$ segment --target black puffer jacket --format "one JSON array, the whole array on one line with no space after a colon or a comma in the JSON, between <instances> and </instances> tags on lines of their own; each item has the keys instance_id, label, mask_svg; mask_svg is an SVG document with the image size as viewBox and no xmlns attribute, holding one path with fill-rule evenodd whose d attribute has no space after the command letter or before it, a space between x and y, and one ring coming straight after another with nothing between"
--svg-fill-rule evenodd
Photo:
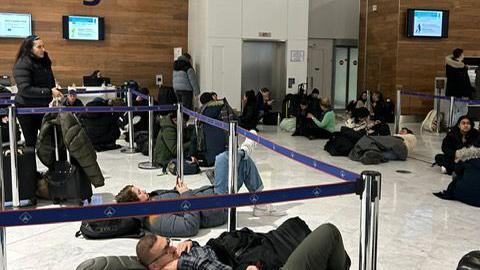
<instances>
[{"instance_id":1,"label":"black puffer jacket","mask_svg":"<svg viewBox=\"0 0 480 270\"><path fill-rule=\"evenodd\" d=\"M471 97L474 91L474 89L471 84L468 74L467 68L463 62L453 59L453 56L447 56L445 60L446 64L446 75L447 79L446 92L446 96L463 97Z\"/></svg>"},{"instance_id":2,"label":"black puffer jacket","mask_svg":"<svg viewBox=\"0 0 480 270\"><path fill-rule=\"evenodd\" d=\"M88 177L92 185L96 187L100 187L104 185L104 178L97 162L97 157L94 149L88 137L74 114L65 112L58 114L46 114L43 119L36 146L37 150L37 155L41 162L51 169L55 161L55 150L54 129L54 125L61 129L61 135L58 139L59 152L64 153L63 149L66 147L69 151L72 158L75 159Z\"/></svg>"},{"instance_id":3,"label":"black puffer jacket","mask_svg":"<svg viewBox=\"0 0 480 270\"><path fill-rule=\"evenodd\" d=\"M31 55L19 59L14 66L13 73L14 78L17 84L18 92L15 98L17 105L21 107L35 107L37 106L44 107L48 105L52 99L52 94L51 90L55 85L55 81L51 66L52 63L47 53L45 52L44 58L39 59Z\"/></svg>"},{"instance_id":4,"label":"black puffer jacket","mask_svg":"<svg viewBox=\"0 0 480 270\"><path fill-rule=\"evenodd\" d=\"M94 145L96 149L100 148L106 145L115 145L116 141L120 136L120 131L117 123L119 118L118 113L84 113L80 115L80 120L90 141ZM104 100L100 98L95 98L94 100L86 104L86 106L108 106L108 103Z\"/></svg>"}]
</instances>

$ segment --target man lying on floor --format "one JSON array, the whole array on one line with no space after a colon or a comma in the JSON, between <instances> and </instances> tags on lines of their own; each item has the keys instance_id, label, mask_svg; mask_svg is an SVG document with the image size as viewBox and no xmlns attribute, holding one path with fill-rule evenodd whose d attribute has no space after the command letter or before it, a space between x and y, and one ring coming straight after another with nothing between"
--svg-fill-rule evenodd
<instances>
[{"instance_id":1,"label":"man lying on floor","mask_svg":"<svg viewBox=\"0 0 480 270\"><path fill-rule=\"evenodd\" d=\"M139 261L150 270L164 269L199 270L245 269L249 270L272 269L295 270L311 269L322 270L345 270L350 268L351 261L345 250L340 232L333 224L323 224L312 232L302 219L297 217L289 219L276 229L266 233L255 233L247 228L231 232L222 233L218 238L210 239L205 246L200 246L197 242L188 240L180 243L175 247L170 242L168 238L150 234L143 237L136 246L136 251Z\"/></svg>"},{"instance_id":2,"label":"man lying on floor","mask_svg":"<svg viewBox=\"0 0 480 270\"><path fill-rule=\"evenodd\" d=\"M216 156L214 175L214 186L206 186L198 189L190 190L184 182L177 182L176 186L174 190L160 190L148 193L140 188L132 185L125 186L118 194L115 198L117 202L129 202L154 200L175 199L183 197L205 196L217 194L226 194L228 182L228 156L226 152L220 154ZM223 225L226 221L226 210L209 210L187 213L158 215L145 218L144 226L153 233L169 237L190 237L198 234L199 228L208 228ZM238 190L244 183L249 192L259 192L263 190L263 182L255 164L249 155L255 146L254 142L250 140L246 140L242 145L238 151ZM253 211L253 216L280 216L285 215L285 212L279 211L271 205L255 205Z\"/></svg>"}]
</instances>

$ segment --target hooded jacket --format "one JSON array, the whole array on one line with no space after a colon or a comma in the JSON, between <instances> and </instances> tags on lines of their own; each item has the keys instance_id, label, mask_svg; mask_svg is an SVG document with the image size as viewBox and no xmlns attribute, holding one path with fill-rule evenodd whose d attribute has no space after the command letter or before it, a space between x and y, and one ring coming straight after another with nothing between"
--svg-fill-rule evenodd
<instances>
[{"instance_id":1,"label":"hooded jacket","mask_svg":"<svg viewBox=\"0 0 480 270\"><path fill-rule=\"evenodd\" d=\"M365 164L377 164L382 163L388 161L383 157L383 152L388 151L393 151L399 160L406 160L408 155L408 151L407 147L402 138L394 136L365 136L361 138L350 152L349 154L349 158L355 161L359 161Z\"/></svg>"},{"instance_id":2,"label":"hooded jacket","mask_svg":"<svg viewBox=\"0 0 480 270\"><path fill-rule=\"evenodd\" d=\"M455 170L457 177L454 185L453 196L455 199L461 201L465 203L473 206L480 207L480 182L478 177L480 173L480 148L471 146L471 147L462 149L457 151L457 156L462 162L457 163Z\"/></svg>"},{"instance_id":3,"label":"hooded jacket","mask_svg":"<svg viewBox=\"0 0 480 270\"><path fill-rule=\"evenodd\" d=\"M173 79L173 87L175 91L192 91L194 95L199 95L200 89L197 78L196 74L193 68L186 57L182 55L174 62Z\"/></svg>"},{"instance_id":4,"label":"hooded jacket","mask_svg":"<svg viewBox=\"0 0 480 270\"><path fill-rule=\"evenodd\" d=\"M159 165L165 168L172 159L176 158L177 152L177 125L173 122L171 118L172 114L168 114L170 115L165 116L160 119L160 130L157 136L156 143L154 149L154 164ZM185 128L183 133L184 137L184 152L188 152L190 145L191 131L189 128Z\"/></svg>"},{"instance_id":5,"label":"hooded jacket","mask_svg":"<svg viewBox=\"0 0 480 270\"><path fill-rule=\"evenodd\" d=\"M52 69L51 68L52 63L46 51L44 57L40 59L30 55L18 59L13 68L13 75L18 88L18 92L15 98L15 101L18 106L25 107L46 107L52 99L52 93L51 89L55 87L55 81Z\"/></svg>"},{"instance_id":6,"label":"hooded jacket","mask_svg":"<svg viewBox=\"0 0 480 270\"><path fill-rule=\"evenodd\" d=\"M464 63L460 61L453 59L453 55L450 55L445 58L447 83L446 88L446 96L452 96L461 98L462 97L471 97L473 93L474 89L471 84L469 78L467 69Z\"/></svg>"},{"instance_id":7,"label":"hooded jacket","mask_svg":"<svg viewBox=\"0 0 480 270\"><path fill-rule=\"evenodd\" d=\"M58 139L58 144L59 152L63 153L62 149L67 148L72 158L75 159L88 177L92 185L96 187L100 187L104 185L104 178L97 162L97 157L94 148L85 132L74 114L67 112L55 114L50 113L45 115L42 121L42 126L38 137L36 146L37 150L37 156L43 164L51 169L55 161L54 125L61 129L61 135Z\"/></svg>"}]
</instances>

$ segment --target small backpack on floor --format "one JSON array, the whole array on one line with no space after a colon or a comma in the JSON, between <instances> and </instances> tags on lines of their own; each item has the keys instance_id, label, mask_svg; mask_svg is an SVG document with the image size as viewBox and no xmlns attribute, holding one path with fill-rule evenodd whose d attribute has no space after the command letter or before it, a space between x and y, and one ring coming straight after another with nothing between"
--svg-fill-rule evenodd
<instances>
[{"instance_id":1,"label":"small backpack on floor","mask_svg":"<svg viewBox=\"0 0 480 270\"><path fill-rule=\"evenodd\" d=\"M185 160L184 161L184 168L183 166L184 171L183 174L186 175L191 175L200 173L201 171L198 163L194 163L188 162ZM178 160L174 159L173 160L169 162L166 169L169 170L167 171L173 175L176 175L177 173L177 161Z\"/></svg>"},{"instance_id":2,"label":"small backpack on floor","mask_svg":"<svg viewBox=\"0 0 480 270\"><path fill-rule=\"evenodd\" d=\"M429 131L430 132L435 132L437 129L437 125L440 123L437 123L437 116L438 112L435 110L431 110L427 115L423 122L422 121L421 130ZM441 114L440 113L439 122L441 123L443 119L443 115Z\"/></svg>"},{"instance_id":3,"label":"small backpack on floor","mask_svg":"<svg viewBox=\"0 0 480 270\"><path fill-rule=\"evenodd\" d=\"M78 237L82 236L87 239L100 239L123 238L142 238L145 234L142 228L142 223L140 219L134 218L123 218L121 219L115 219L99 221L82 221L79 231L74 236Z\"/></svg>"}]
</instances>

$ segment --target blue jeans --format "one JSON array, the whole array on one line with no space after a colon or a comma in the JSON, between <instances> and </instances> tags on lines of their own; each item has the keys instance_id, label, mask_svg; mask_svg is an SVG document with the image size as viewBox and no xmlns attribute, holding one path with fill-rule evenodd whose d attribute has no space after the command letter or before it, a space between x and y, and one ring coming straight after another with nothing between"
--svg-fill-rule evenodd
<instances>
[{"instance_id":1,"label":"blue jeans","mask_svg":"<svg viewBox=\"0 0 480 270\"><path fill-rule=\"evenodd\" d=\"M242 150L238 150L237 159L238 172L237 179L237 183L238 191L244 183L249 192L254 192L263 189L263 183L256 166L251 158ZM215 161L215 175L214 192L217 194L228 194L228 151L226 151L216 156Z\"/></svg>"}]
</instances>

